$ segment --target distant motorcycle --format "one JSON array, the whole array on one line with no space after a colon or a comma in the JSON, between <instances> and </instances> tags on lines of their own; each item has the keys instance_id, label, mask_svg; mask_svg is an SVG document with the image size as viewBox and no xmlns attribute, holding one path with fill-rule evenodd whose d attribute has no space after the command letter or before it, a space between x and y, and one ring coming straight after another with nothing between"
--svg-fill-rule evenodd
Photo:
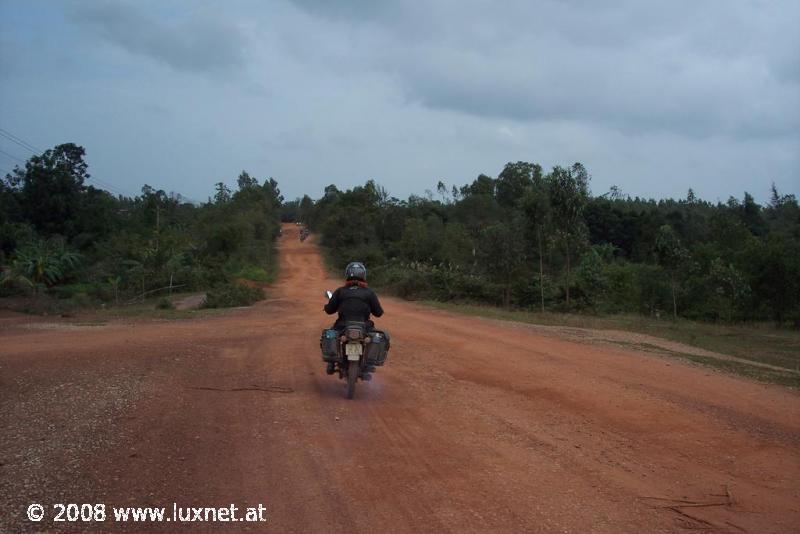
<instances>
[{"instance_id":1,"label":"distant motorcycle","mask_svg":"<svg viewBox=\"0 0 800 534\"><path fill-rule=\"evenodd\" d=\"M357 380L369 380L376 367L384 365L388 354L390 340L387 332L375 330L369 330L367 324L363 322L347 322L342 330L327 329L323 331L320 343L323 360L327 363L334 362L334 373L338 373L340 379L346 379L347 383L346 397L351 400L354 396ZM331 291L325 291L329 300L332 296Z\"/></svg>"}]
</instances>

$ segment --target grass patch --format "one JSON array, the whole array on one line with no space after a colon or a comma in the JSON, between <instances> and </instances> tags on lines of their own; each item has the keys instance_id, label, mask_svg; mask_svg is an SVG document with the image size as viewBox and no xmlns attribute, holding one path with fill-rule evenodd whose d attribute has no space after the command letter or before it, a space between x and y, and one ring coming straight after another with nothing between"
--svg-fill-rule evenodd
<instances>
[{"instance_id":1,"label":"grass patch","mask_svg":"<svg viewBox=\"0 0 800 534\"><path fill-rule=\"evenodd\" d=\"M234 277L236 279L243 279L263 283L271 283L274 279L274 272L270 273L265 268L254 266L248 266L239 270Z\"/></svg>"},{"instance_id":2,"label":"grass patch","mask_svg":"<svg viewBox=\"0 0 800 534\"><path fill-rule=\"evenodd\" d=\"M172 310L176 308L173 303L170 299L166 297L162 297L156 304L156 309L161 310Z\"/></svg>"},{"instance_id":3,"label":"grass patch","mask_svg":"<svg viewBox=\"0 0 800 534\"><path fill-rule=\"evenodd\" d=\"M80 293L67 297L60 298L48 293L41 293L37 295L19 295L0 298L0 309L5 309L19 313L44 316L55 315L69 315L82 310L100 307L102 303L89 297L85 294Z\"/></svg>"},{"instance_id":4,"label":"grass patch","mask_svg":"<svg viewBox=\"0 0 800 534\"><path fill-rule=\"evenodd\" d=\"M758 379L800 388L796 372L800 370L800 331L777 328L770 324L740 325L722 325L696 322L682 319L676 321L629 315L599 316L508 310L487 306L426 301L425 305L457 313L548 326L561 326L601 330L618 330L644 334L682 343L691 346L750 361L764 363L787 369L786 373L749 365L745 363L680 353L674 355L702 364ZM660 352L670 352L660 348L655 348Z\"/></svg>"},{"instance_id":5,"label":"grass patch","mask_svg":"<svg viewBox=\"0 0 800 534\"><path fill-rule=\"evenodd\" d=\"M131 304L127 304L116 306L95 302L81 303L80 307L71 299L57 299L50 297L40 296L38 300L31 297L19 298L6 298L0 299L0 309L6 309L20 313L42 316L57 316L72 317L78 320L75 324L79 326L101 326L114 319L122 319L149 318L165 320L183 320L207 317L221 314L222 310L211 309L197 310L182 310L170 309L173 299L178 299L196 294L188 292L186 293L174 293L170 298L164 297L154 297Z\"/></svg>"},{"instance_id":6,"label":"grass patch","mask_svg":"<svg viewBox=\"0 0 800 534\"><path fill-rule=\"evenodd\" d=\"M668 351L673 355L705 366L711 367L734 374L754 379L759 381L777 384L796 388L800 388L800 375L787 371L782 371L775 369L770 369L746 364L742 362L682 353Z\"/></svg>"},{"instance_id":7,"label":"grass patch","mask_svg":"<svg viewBox=\"0 0 800 534\"><path fill-rule=\"evenodd\" d=\"M197 309L181 310L166 308L158 308L163 298L154 298L133 304L115 307L85 309L74 315L82 322L103 322L115 319L140 319L177 320L187 320L204 318L222 314L225 310L215 309ZM192 295L193 293L174 294L173 298Z\"/></svg>"},{"instance_id":8,"label":"grass patch","mask_svg":"<svg viewBox=\"0 0 800 534\"><path fill-rule=\"evenodd\" d=\"M219 308L247 306L265 298L265 292L259 287L251 287L243 284L235 283L231 283L219 287L208 292L202 308Z\"/></svg>"}]
</instances>

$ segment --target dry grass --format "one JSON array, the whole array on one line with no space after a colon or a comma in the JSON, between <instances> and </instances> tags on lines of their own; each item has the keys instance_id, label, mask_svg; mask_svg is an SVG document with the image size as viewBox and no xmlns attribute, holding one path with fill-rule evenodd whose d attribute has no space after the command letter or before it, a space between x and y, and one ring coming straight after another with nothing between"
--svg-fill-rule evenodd
<instances>
[{"instance_id":1,"label":"dry grass","mask_svg":"<svg viewBox=\"0 0 800 534\"><path fill-rule=\"evenodd\" d=\"M496 307L435 302L424 302L429 306L457 313L538 325L569 327L603 331L614 330L637 333L665 339L746 361L733 361L660 348L656 351L694 362L763 381L796 387L800 387L800 331L778 328L770 324L740 325L722 325L683 320L670 320L628 315L598 316L505 310ZM773 366L780 369L770 369L756 365L748 365L747 361Z\"/></svg>"}]
</instances>

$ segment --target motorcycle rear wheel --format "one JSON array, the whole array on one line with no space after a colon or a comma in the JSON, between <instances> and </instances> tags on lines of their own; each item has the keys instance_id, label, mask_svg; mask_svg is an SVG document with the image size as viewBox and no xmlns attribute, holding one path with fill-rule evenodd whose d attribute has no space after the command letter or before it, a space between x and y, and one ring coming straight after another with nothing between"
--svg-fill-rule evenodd
<instances>
[{"instance_id":1,"label":"motorcycle rear wheel","mask_svg":"<svg viewBox=\"0 0 800 534\"><path fill-rule=\"evenodd\" d=\"M347 399L352 399L354 396L355 389L359 371L359 367L358 362L349 362L348 366L347 383Z\"/></svg>"}]
</instances>

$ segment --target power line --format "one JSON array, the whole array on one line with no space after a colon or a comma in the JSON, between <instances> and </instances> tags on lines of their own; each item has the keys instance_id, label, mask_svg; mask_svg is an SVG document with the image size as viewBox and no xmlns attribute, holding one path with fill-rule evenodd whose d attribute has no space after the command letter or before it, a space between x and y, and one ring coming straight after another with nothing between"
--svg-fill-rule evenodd
<instances>
[{"instance_id":1,"label":"power line","mask_svg":"<svg viewBox=\"0 0 800 534\"><path fill-rule=\"evenodd\" d=\"M118 193L119 194L125 196L128 194L103 181L99 179L89 176L88 179L106 187L106 188Z\"/></svg>"},{"instance_id":2,"label":"power line","mask_svg":"<svg viewBox=\"0 0 800 534\"><path fill-rule=\"evenodd\" d=\"M30 151L34 153L39 153L43 151L30 144L11 133L1 128L0 129L0 136L4 137L9 140Z\"/></svg>"},{"instance_id":3,"label":"power line","mask_svg":"<svg viewBox=\"0 0 800 534\"><path fill-rule=\"evenodd\" d=\"M16 161L24 164L26 162L25 161L11 154L0 149L0 153L1 153L10 158Z\"/></svg>"},{"instance_id":4,"label":"power line","mask_svg":"<svg viewBox=\"0 0 800 534\"><path fill-rule=\"evenodd\" d=\"M18 145L35 154L43 153L45 151L38 148L34 145L28 142L5 129L0 128L0 136ZM89 175L88 180L95 182L107 189L123 196L128 196L127 192L122 191L115 186L109 183ZM13 159L22 163L26 162L4 151L0 150L0 152ZM194 204L200 204L202 203L184 195L180 195L185 199Z\"/></svg>"},{"instance_id":5,"label":"power line","mask_svg":"<svg viewBox=\"0 0 800 534\"><path fill-rule=\"evenodd\" d=\"M23 139L4 129L0 128L0 136L9 140L35 154L43 153L44 151L29 143ZM129 194L108 183L89 175L88 180L95 182L98 184L111 191L124 196L128 196ZM24 164L25 162L1 150L0 151L3 153Z\"/></svg>"},{"instance_id":6,"label":"power line","mask_svg":"<svg viewBox=\"0 0 800 534\"><path fill-rule=\"evenodd\" d=\"M102 185L120 194L125 195L125 193L117 189L110 184L106 183L101 180L94 178L90 176L88 179L97 182ZM0 148L0 153L8 157L9 158L21 163L26 163L25 161L1 149Z\"/></svg>"}]
</instances>

